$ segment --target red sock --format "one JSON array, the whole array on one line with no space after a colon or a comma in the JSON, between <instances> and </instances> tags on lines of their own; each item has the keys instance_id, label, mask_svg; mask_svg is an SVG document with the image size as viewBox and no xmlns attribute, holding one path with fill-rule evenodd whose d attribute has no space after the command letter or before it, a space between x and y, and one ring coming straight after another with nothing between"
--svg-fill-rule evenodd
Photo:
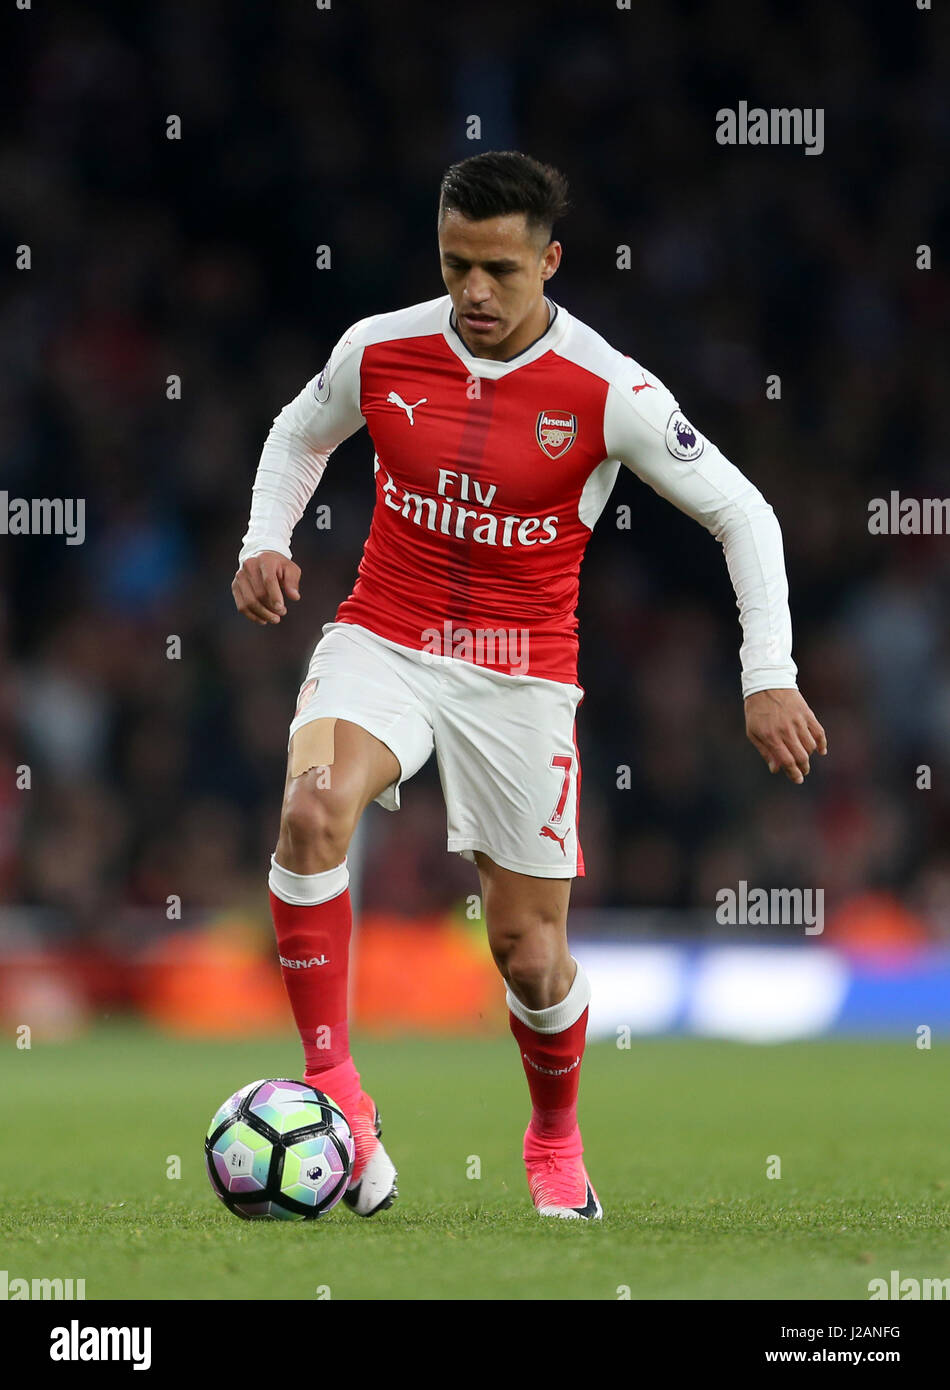
<instances>
[{"instance_id":1,"label":"red sock","mask_svg":"<svg viewBox=\"0 0 950 1390\"><path fill-rule=\"evenodd\" d=\"M577 1126L577 1103L581 1062L585 1048L588 1011L586 1007L580 1017L571 1025L559 1033L539 1034L509 1011L510 1028L519 1045L532 1103L532 1115L529 1128L537 1137L546 1139L565 1138L572 1135Z\"/></svg>"},{"instance_id":2,"label":"red sock","mask_svg":"<svg viewBox=\"0 0 950 1390\"><path fill-rule=\"evenodd\" d=\"M282 973L303 1046L307 1072L316 1073L336 1066L349 1059L348 1014L348 961L352 916L346 863L324 874L296 875L273 862L270 876L270 901Z\"/></svg>"},{"instance_id":3,"label":"red sock","mask_svg":"<svg viewBox=\"0 0 950 1390\"><path fill-rule=\"evenodd\" d=\"M532 1114L528 1133L546 1141L571 1138L577 1128L577 1103L581 1064L585 1047L590 987L582 968L578 963L575 978L566 999L546 1010L530 1011L508 990L509 1018L510 1029L519 1045L532 1103Z\"/></svg>"},{"instance_id":4,"label":"red sock","mask_svg":"<svg viewBox=\"0 0 950 1390\"><path fill-rule=\"evenodd\" d=\"M303 1045L305 1060L304 1080L330 1096L343 1110L354 1136L356 1151L353 1179L357 1181L376 1143L373 1102L363 1098L361 1078L350 1055L348 1028L348 960L352 915L346 864L317 875L298 875L284 869L272 859L270 878L270 900L283 977Z\"/></svg>"}]
</instances>

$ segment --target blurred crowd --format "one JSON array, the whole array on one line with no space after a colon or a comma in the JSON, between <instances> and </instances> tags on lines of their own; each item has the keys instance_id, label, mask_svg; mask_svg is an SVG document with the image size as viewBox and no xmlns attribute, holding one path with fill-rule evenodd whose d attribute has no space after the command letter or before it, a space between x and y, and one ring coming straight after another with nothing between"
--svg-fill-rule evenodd
<instances>
[{"instance_id":1,"label":"blurred crowd","mask_svg":"<svg viewBox=\"0 0 950 1390\"><path fill-rule=\"evenodd\" d=\"M870 536L867 503L876 496L950 496L946 245L950 224L950 47L946 17L913 8L737 0L593 10L581 0L457 10L433 4L149 3L16 13L5 57L8 104L18 112L0 147L1 223L6 266L0 314L2 485L12 496L86 498L86 543L70 548L57 536L0 540L0 886L6 903L54 907L67 930L90 935L177 894L188 911L262 910L283 782L287 727L311 648L353 581L373 502L372 445L363 431L335 453L317 498L332 508L329 530L305 516L294 538L304 597L281 626L266 631L237 617L230 590L260 447L275 413L320 369L334 341L356 319L441 294L434 226L438 180L446 164L486 148L522 148L567 173L574 207L559 232L566 254L550 295L668 383L690 416L767 495L783 524L801 688L828 732L830 752L800 789L771 776L744 736L735 603L716 541L629 475L622 476L594 535L582 570L579 741L584 770L580 830L589 874L574 886L579 907L706 906L725 885L823 886L830 908L869 892L891 893L933 938L950 939L950 536ZM372 807L361 843L363 904L407 916L436 912L477 889L473 868L445 851L444 816L434 762L406 787L398 816ZM717 145L715 112L739 104L825 108L825 152ZM12 247L31 247L32 268L13 270ZM917 268L919 245L933 246L933 269ZM465 138L469 116L481 118L481 141ZM316 269L317 246L330 247L331 267ZM615 525L620 505L633 508L630 529ZM767 377L779 377L781 399L766 399Z\"/></svg>"}]
</instances>

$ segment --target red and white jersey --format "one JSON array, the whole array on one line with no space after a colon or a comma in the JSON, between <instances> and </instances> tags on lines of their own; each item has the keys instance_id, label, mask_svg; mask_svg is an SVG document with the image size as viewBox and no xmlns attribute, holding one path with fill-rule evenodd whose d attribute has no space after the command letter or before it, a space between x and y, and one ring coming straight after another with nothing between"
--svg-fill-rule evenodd
<instances>
[{"instance_id":1,"label":"red and white jersey","mask_svg":"<svg viewBox=\"0 0 950 1390\"><path fill-rule=\"evenodd\" d=\"M291 557L290 538L336 445L366 423L375 448L376 504L356 583L336 616L407 648L433 650L433 634L518 633L516 666L504 641L486 643L476 659L496 670L576 684L578 581L585 546L624 464L723 543L743 627L742 693L796 685L781 534L772 509L753 485L688 420L660 380L553 303L548 330L521 354L504 362L472 356L454 327L451 299L447 296L358 322L339 341L324 368L276 418L263 450L254 486L250 522L238 563L267 549ZM464 644L439 648L443 655L468 654Z\"/></svg>"}]
</instances>

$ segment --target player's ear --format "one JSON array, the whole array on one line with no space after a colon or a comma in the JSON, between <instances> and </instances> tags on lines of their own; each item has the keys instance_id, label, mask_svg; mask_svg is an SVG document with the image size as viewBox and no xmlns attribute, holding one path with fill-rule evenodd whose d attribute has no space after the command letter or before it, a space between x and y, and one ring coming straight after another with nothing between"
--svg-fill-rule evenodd
<instances>
[{"instance_id":1,"label":"player's ear","mask_svg":"<svg viewBox=\"0 0 950 1390\"><path fill-rule=\"evenodd\" d=\"M543 280L548 280L555 274L560 264L562 252L562 244L556 241L551 241L545 249L542 258L541 276Z\"/></svg>"}]
</instances>

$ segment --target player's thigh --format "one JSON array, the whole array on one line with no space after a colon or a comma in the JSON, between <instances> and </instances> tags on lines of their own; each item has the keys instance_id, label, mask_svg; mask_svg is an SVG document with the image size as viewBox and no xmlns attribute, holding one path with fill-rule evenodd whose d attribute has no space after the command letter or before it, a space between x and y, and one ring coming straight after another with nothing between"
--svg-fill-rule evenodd
<instances>
[{"instance_id":1,"label":"player's thigh","mask_svg":"<svg viewBox=\"0 0 950 1390\"><path fill-rule=\"evenodd\" d=\"M328 734L333 741L314 756L330 756L330 761L311 766L294 774L295 749L293 739L289 748L284 793L284 811L300 800L318 799L357 819L368 804L400 777L400 763L389 747L369 731L354 722L338 718L328 722L334 726Z\"/></svg>"},{"instance_id":2,"label":"player's thigh","mask_svg":"<svg viewBox=\"0 0 950 1390\"><path fill-rule=\"evenodd\" d=\"M282 842L305 844L317 838L332 842L331 849L344 847L366 805L375 798L390 810L398 809L398 782L412 776L432 752L432 733L421 697L399 656L367 634L328 624L313 653L290 727L288 764L281 829Z\"/></svg>"}]
</instances>

